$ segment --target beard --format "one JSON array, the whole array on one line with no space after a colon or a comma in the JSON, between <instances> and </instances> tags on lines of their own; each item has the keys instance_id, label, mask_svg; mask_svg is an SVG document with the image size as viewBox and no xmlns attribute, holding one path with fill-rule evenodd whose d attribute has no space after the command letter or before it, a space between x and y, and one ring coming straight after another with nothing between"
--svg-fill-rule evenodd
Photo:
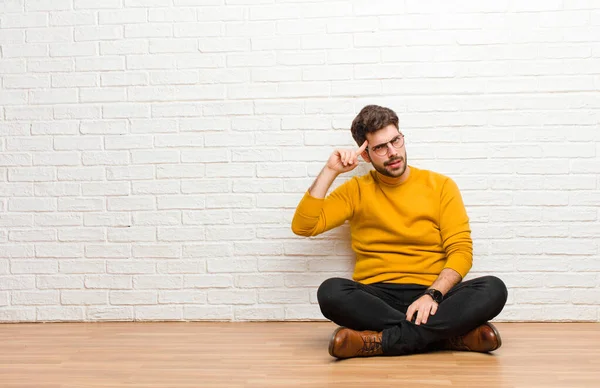
<instances>
[{"instance_id":1,"label":"beard","mask_svg":"<svg viewBox=\"0 0 600 388\"><path fill-rule=\"evenodd\" d=\"M381 165L377 165L373 163L373 168L380 173L385 176L396 178L402 176L406 170L407 166L407 156L405 152L404 156L397 156L388 160ZM390 168L389 165L399 161L401 161L400 166L395 168Z\"/></svg>"}]
</instances>

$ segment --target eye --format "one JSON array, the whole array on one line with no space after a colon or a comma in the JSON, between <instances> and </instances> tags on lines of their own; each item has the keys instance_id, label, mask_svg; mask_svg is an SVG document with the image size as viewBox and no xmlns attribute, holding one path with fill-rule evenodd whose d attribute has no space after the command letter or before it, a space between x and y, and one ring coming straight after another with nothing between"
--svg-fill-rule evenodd
<instances>
[{"instance_id":1,"label":"eye","mask_svg":"<svg viewBox=\"0 0 600 388\"><path fill-rule=\"evenodd\" d=\"M396 147L397 146L400 144L402 139L401 136L398 136L391 141L392 145Z\"/></svg>"}]
</instances>

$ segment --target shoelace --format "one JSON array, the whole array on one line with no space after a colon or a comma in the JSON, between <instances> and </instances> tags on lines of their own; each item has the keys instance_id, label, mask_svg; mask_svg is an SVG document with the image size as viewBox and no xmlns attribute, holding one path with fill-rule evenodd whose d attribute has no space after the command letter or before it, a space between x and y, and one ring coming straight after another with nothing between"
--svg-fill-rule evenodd
<instances>
[{"instance_id":1,"label":"shoelace","mask_svg":"<svg viewBox=\"0 0 600 388\"><path fill-rule=\"evenodd\" d=\"M371 354L376 352L380 350L381 348L381 342L379 342L375 336L366 336L368 337L363 337L363 346L360 352L364 354Z\"/></svg>"}]
</instances>

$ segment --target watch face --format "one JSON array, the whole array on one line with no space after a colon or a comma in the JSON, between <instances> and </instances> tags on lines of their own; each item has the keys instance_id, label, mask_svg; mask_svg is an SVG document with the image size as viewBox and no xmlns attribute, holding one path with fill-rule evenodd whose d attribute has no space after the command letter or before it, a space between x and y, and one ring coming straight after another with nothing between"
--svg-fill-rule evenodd
<instances>
[{"instance_id":1,"label":"watch face","mask_svg":"<svg viewBox=\"0 0 600 388\"><path fill-rule=\"evenodd\" d=\"M427 291L429 292L428 293L433 299L435 301L440 304L443 299L443 296L441 292L437 290L431 289Z\"/></svg>"}]
</instances>

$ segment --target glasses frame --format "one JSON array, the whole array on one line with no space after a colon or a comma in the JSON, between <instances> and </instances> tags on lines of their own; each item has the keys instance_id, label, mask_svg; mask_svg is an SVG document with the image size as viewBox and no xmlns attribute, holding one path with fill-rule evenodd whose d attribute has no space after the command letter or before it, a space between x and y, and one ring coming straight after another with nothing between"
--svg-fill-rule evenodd
<instances>
[{"instance_id":1,"label":"glasses frame","mask_svg":"<svg viewBox=\"0 0 600 388\"><path fill-rule=\"evenodd\" d=\"M389 141L386 142L375 146L376 149L368 147L365 149L373 151L373 153L379 156L384 156L388 154L389 152L389 145L390 145L395 149L400 149L404 146L405 142L405 139L404 134L400 133L399 134ZM392 143L399 139L401 142L399 146L396 146ZM377 147L381 147L382 148L377 148Z\"/></svg>"}]
</instances>

